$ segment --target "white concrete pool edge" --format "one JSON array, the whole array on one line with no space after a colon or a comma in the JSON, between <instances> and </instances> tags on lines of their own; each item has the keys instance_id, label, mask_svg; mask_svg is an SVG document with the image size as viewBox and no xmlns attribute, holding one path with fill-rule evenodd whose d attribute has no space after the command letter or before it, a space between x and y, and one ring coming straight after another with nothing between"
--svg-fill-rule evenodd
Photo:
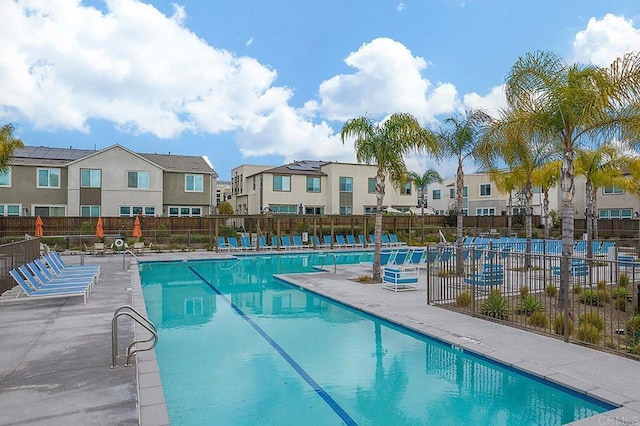
<instances>
[{"instance_id":1,"label":"white concrete pool edge","mask_svg":"<svg viewBox=\"0 0 640 426\"><path fill-rule=\"evenodd\" d=\"M632 386L611 386L611 383L639 377L640 365L637 361L573 344L568 344L556 339L461 314L426 304L426 291L395 293L383 289L381 285L361 284L354 282L353 278L362 275L353 265L340 266L338 273L316 274L284 274L276 276L292 285L328 298L420 333L459 347L465 350L575 391L619 407L613 410L572 423L576 426L605 425L640 425L640 392ZM528 346L546 352L547 356L532 360L525 359L525 352L517 353L524 348L523 337L531 341ZM594 374L594 368L602 367L603 360L615 367L609 382ZM549 354L565 355L563 362L543 363ZM414 301L423 297L422 307L415 306ZM513 338L512 347L507 346L509 337ZM469 323L473 323L473 329L464 329ZM477 334L482 329L489 331ZM497 334L502 337L492 339ZM433 321L437 315L439 321Z\"/></svg>"}]
</instances>

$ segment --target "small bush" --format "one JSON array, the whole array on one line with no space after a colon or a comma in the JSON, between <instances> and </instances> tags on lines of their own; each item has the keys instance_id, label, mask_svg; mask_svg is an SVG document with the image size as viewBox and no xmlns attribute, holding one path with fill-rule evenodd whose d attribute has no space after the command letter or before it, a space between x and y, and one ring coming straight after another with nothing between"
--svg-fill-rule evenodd
<instances>
[{"instance_id":1,"label":"small bush","mask_svg":"<svg viewBox=\"0 0 640 426\"><path fill-rule=\"evenodd\" d=\"M471 303L472 298L471 297L471 292L467 290L459 294L456 298L456 306L464 308L469 307Z\"/></svg>"},{"instance_id":2,"label":"small bush","mask_svg":"<svg viewBox=\"0 0 640 426\"><path fill-rule=\"evenodd\" d=\"M372 278L371 276L367 275L362 275L357 278L357 281L361 283L367 283L371 282Z\"/></svg>"},{"instance_id":3,"label":"small bush","mask_svg":"<svg viewBox=\"0 0 640 426\"><path fill-rule=\"evenodd\" d=\"M488 296L486 300L484 300L481 306L480 310L482 314L491 317L504 320L508 319L509 313L509 308L508 303L505 297L501 294L499 290L492 290Z\"/></svg>"},{"instance_id":4,"label":"small bush","mask_svg":"<svg viewBox=\"0 0 640 426\"><path fill-rule=\"evenodd\" d=\"M598 297L605 303L609 303L611 299L611 295L609 291L605 289L606 290L598 290Z\"/></svg>"},{"instance_id":5,"label":"small bush","mask_svg":"<svg viewBox=\"0 0 640 426\"><path fill-rule=\"evenodd\" d=\"M613 305L614 305L615 309L620 310L618 311L626 312L627 305L627 301L626 298L616 298Z\"/></svg>"},{"instance_id":6,"label":"small bush","mask_svg":"<svg viewBox=\"0 0 640 426\"><path fill-rule=\"evenodd\" d=\"M520 289L520 295L521 299L523 299L529 295L529 287L527 286L521 286Z\"/></svg>"},{"instance_id":7,"label":"small bush","mask_svg":"<svg viewBox=\"0 0 640 426\"><path fill-rule=\"evenodd\" d=\"M93 235L95 232L94 228L91 222L90 221L86 221L81 223L80 227L78 229L78 233L81 235Z\"/></svg>"},{"instance_id":8,"label":"small bush","mask_svg":"<svg viewBox=\"0 0 640 426\"><path fill-rule=\"evenodd\" d=\"M629 285L630 281L629 276L625 273L621 273L619 277L619 286L622 287L627 288Z\"/></svg>"},{"instance_id":9,"label":"small bush","mask_svg":"<svg viewBox=\"0 0 640 426\"><path fill-rule=\"evenodd\" d=\"M630 298L631 294L628 288L624 286L621 285L620 287L612 292L612 297L615 299L625 299Z\"/></svg>"},{"instance_id":10,"label":"small bush","mask_svg":"<svg viewBox=\"0 0 640 426\"><path fill-rule=\"evenodd\" d=\"M159 239L167 238L169 236L169 232L167 226L163 224L162 224L153 230L155 233L155 237Z\"/></svg>"},{"instance_id":11,"label":"small bush","mask_svg":"<svg viewBox=\"0 0 640 426\"><path fill-rule=\"evenodd\" d=\"M597 289L601 291L603 291L607 289L606 282L603 280L599 280L597 284Z\"/></svg>"},{"instance_id":12,"label":"small bush","mask_svg":"<svg viewBox=\"0 0 640 426\"><path fill-rule=\"evenodd\" d=\"M558 292L558 290L556 286L552 284L550 284L545 288L545 292L548 296L552 297L556 297Z\"/></svg>"},{"instance_id":13,"label":"small bush","mask_svg":"<svg viewBox=\"0 0 640 426\"><path fill-rule=\"evenodd\" d=\"M604 294L598 290L592 289L585 289L580 292L579 299L584 304L592 306L602 306L604 302Z\"/></svg>"},{"instance_id":14,"label":"small bush","mask_svg":"<svg viewBox=\"0 0 640 426\"><path fill-rule=\"evenodd\" d=\"M563 335L564 333L564 314L560 314L554 318L554 331L556 334ZM570 317L569 319L568 326L568 334L571 335L573 334L573 327L574 329L573 321Z\"/></svg>"},{"instance_id":15,"label":"small bush","mask_svg":"<svg viewBox=\"0 0 640 426\"><path fill-rule=\"evenodd\" d=\"M573 294L580 294L583 290L583 289L580 285L576 284L572 287Z\"/></svg>"},{"instance_id":16,"label":"small bush","mask_svg":"<svg viewBox=\"0 0 640 426\"><path fill-rule=\"evenodd\" d=\"M543 307L541 301L537 299L534 295L528 295L522 299L517 309L519 314L530 315L536 312L543 311Z\"/></svg>"},{"instance_id":17,"label":"small bush","mask_svg":"<svg viewBox=\"0 0 640 426\"><path fill-rule=\"evenodd\" d=\"M577 334L577 338L582 341L593 344L599 343L602 337L601 332L595 325L584 323L579 326Z\"/></svg>"},{"instance_id":18,"label":"small bush","mask_svg":"<svg viewBox=\"0 0 640 426\"><path fill-rule=\"evenodd\" d=\"M548 324L548 319L545 313L541 311L534 311L529 318L529 325L536 327L546 328Z\"/></svg>"},{"instance_id":19,"label":"small bush","mask_svg":"<svg viewBox=\"0 0 640 426\"><path fill-rule=\"evenodd\" d=\"M640 355L640 351L637 350L640 349L640 315L635 315L633 318L629 319L626 325L625 336L626 334L626 343L627 347L631 352L635 351L636 354Z\"/></svg>"},{"instance_id":20,"label":"small bush","mask_svg":"<svg viewBox=\"0 0 640 426\"><path fill-rule=\"evenodd\" d=\"M599 315L595 312L586 312L581 314L579 318L579 325L588 324L592 325L598 329L598 331L603 331L605 326L604 319Z\"/></svg>"}]
</instances>

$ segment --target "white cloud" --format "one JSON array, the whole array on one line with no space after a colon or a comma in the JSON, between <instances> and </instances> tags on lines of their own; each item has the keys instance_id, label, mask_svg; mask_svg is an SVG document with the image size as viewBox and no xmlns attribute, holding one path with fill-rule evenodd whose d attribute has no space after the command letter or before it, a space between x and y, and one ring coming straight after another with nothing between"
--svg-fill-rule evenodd
<instances>
[{"instance_id":1,"label":"white cloud","mask_svg":"<svg viewBox=\"0 0 640 426\"><path fill-rule=\"evenodd\" d=\"M356 51L351 53L344 61L347 65L355 69L355 73L337 75L323 82L319 89L320 102L316 105L307 105L308 108L316 106L321 114L328 119L342 121L355 116L365 115L377 117L393 112L411 112L423 122L433 121L435 113L447 111L441 104L435 105L426 96L434 96L445 105L454 105L455 91L441 90L439 86L429 93L432 84L420 74L428 65L423 58L414 56L403 44L388 38L377 38L369 43L365 43ZM450 95L442 100L443 95Z\"/></svg>"},{"instance_id":2,"label":"white cloud","mask_svg":"<svg viewBox=\"0 0 640 426\"><path fill-rule=\"evenodd\" d=\"M573 55L572 62L592 63L599 66L606 67L612 63L619 57L623 56L627 52L640 50L640 30L635 28L632 20L628 20L623 17L610 14L606 14L602 19L591 18L588 23L585 29L577 33L573 45Z\"/></svg>"},{"instance_id":3,"label":"white cloud","mask_svg":"<svg viewBox=\"0 0 640 426\"><path fill-rule=\"evenodd\" d=\"M507 107L506 96L504 92L504 85L493 87L491 90L486 96L482 96L474 92L467 94L463 96L463 104L466 109L482 109L494 118L498 118L499 114L499 109Z\"/></svg>"},{"instance_id":4,"label":"white cloud","mask_svg":"<svg viewBox=\"0 0 640 426\"><path fill-rule=\"evenodd\" d=\"M401 2L397 5L397 9L400 13L401 12L404 10L405 6L405 4Z\"/></svg>"}]
</instances>

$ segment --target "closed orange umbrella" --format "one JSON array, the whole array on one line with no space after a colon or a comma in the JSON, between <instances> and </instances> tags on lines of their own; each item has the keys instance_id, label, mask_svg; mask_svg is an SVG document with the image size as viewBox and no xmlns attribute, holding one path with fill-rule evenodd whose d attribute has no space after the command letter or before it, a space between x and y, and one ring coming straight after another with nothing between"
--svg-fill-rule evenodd
<instances>
[{"instance_id":1,"label":"closed orange umbrella","mask_svg":"<svg viewBox=\"0 0 640 426\"><path fill-rule=\"evenodd\" d=\"M142 233L141 228L140 221L138 216L136 216L134 224L134 228L132 234L133 237L140 238L142 237Z\"/></svg>"},{"instance_id":2,"label":"closed orange umbrella","mask_svg":"<svg viewBox=\"0 0 640 426\"><path fill-rule=\"evenodd\" d=\"M104 238L104 234L103 225L101 217L99 217L97 221L96 230L96 237L100 239Z\"/></svg>"},{"instance_id":3,"label":"closed orange umbrella","mask_svg":"<svg viewBox=\"0 0 640 426\"><path fill-rule=\"evenodd\" d=\"M35 224L35 237L42 237L43 235L43 222L40 216L39 215L36 217Z\"/></svg>"}]
</instances>

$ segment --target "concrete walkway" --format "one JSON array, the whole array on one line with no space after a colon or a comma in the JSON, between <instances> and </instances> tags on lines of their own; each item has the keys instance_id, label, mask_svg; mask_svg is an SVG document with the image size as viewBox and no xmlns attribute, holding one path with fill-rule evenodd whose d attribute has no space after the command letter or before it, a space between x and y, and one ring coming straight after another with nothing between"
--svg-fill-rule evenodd
<instances>
[{"instance_id":1,"label":"concrete walkway","mask_svg":"<svg viewBox=\"0 0 640 426\"><path fill-rule=\"evenodd\" d=\"M78 424L107 425L122 424L165 425L168 421L155 355L151 352L140 353L135 367L123 368L124 359L118 358L119 368L111 370L111 320L117 307L129 304L144 313L144 307L137 268L118 254L98 258L86 257L86 263L99 263L102 268L101 279L85 306L77 299L24 302L0 307L0 425L73 425ZM640 362L594 350L427 305L424 283L418 291L395 293L376 285L355 283L353 279L368 272L360 265L338 267L325 274L301 274L280 276L292 284L435 337L475 353L504 363L622 407L608 413L575 423L581 425L640 425ZM210 252L147 254L141 260L199 259L219 256ZM125 319L120 324L120 354L138 331ZM79 264L80 256L64 256L68 263Z\"/></svg>"}]
</instances>

